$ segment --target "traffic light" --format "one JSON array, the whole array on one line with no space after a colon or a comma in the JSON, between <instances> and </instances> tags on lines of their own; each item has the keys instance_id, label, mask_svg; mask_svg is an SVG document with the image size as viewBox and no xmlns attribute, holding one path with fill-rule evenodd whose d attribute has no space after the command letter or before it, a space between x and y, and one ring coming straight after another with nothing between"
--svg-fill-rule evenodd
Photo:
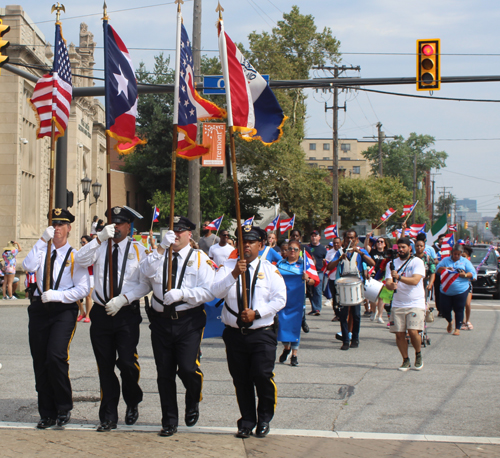
<instances>
[{"instance_id":1,"label":"traffic light","mask_svg":"<svg viewBox=\"0 0 500 458\"><path fill-rule=\"evenodd\" d=\"M464 223L464 229L468 229L468 223L466 220Z\"/></svg>"},{"instance_id":2,"label":"traffic light","mask_svg":"<svg viewBox=\"0 0 500 458\"><path fill-rule=\"evenodd\" d=\"M416 87L418 91L431 91L440 89L441 72L440 69L440 39L424 39L420 40L417 40L417 56Z\"/></svg>"},{"instance_id":3,"label":"traffic light","mask_svg":"<svg viewBox=\"0 0 500 458\"><path fill-rule=\"evenodd\" d=\"M9 58L8 56L2 55L2 49L8 47L10 43L2 38L4 34L8 32L10 30L10 26L8 25L3 25L3 22L0 18L0 68L4 63L8 62Z\"/></svg>"},{"instance_id":4,"label":"traffic light","mask_svg":"<svg viewBox=\"0 0 500 458\"><path fill-rule=\"evenodd\" d=\"M489 222L486 222L485 225L485 229L488 230L489 228Z\"/></svg>"}]
</instances>

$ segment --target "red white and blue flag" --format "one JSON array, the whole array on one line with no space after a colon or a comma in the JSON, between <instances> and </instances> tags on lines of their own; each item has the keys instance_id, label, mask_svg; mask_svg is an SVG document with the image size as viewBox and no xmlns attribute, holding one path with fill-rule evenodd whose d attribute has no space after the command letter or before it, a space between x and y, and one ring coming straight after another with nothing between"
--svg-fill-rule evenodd
<instances>
[{"instance_id":1,"label":"red white and blue flag","mask_svg":"<svg viewBox=\"0 0 500 458\"><path fill-rule=\"evenodd\" d=\"M452 249L454 245L454 238L453 234L446 234L446 235L443 239L441 247L441 250L452 250Z\"/></svg>"},{"instance_id":2,"label":"red white and blue flag","mask_svg":"<svg viewBox=\"0 0 500 458\"><path fill-rule=\"evenodd\" d=\"M456 224L452 224L448 226L448 230L451 232L457 232L457 226Z\"/></svg>"},{"instance_id":3,"label":"red white and blue flag","mask_svg":"<svg viewBox=\"0 0 500 458\"><path fill-rule=\"evenodd\" d=\"M153 214L153 222L159 222L158 218L160 214L159 208L155 206Z\"/></svg>"},{"instance_id":4,"label":"red white and blue flag","mask_svg":"<svg viewBox=\"0 0 500 458\"><path fill-rule=\"evenodd\" d=\"M381 216L381 220L384 221L385 221L389 218L394 214L396 210L392 209L394 208L390 208Z\"/></svg>"},{"instance_id":5,"label":"red white and blue flag","mask_svg":"<svg viewBox=\"0 0 500 458\"><path fill-rule=\"evenodd\" d=\"M283 134L282 128L286 118L274 94L265 80L245 58L225 32L222 19L220 19L218 28L219 38L219 49L226 91L228 126L233 126L234 130L238 131L242 134L242 138L248 141L258 140L267 145L277 142Z\"/></svg>"},{"instance_id":6,"label":"red white and blue flag","mask_svg":"<svg viewBox=\"0 0 500 458\"><path fill-rule=\"evenodd\" d=\"M63 136L67 127L70 111L70 107L72 99L72 77L70 63L66 43L62 34L61 24L57 21L55 33L55 42L53 68L49 74L45 75L38 80L35 86L33 95L30 102L35 111L39 125L37 132L38 139L51 135L52 129L52 122L54 122L55 134L55 139Z\"/></svg>"},{"instance_id":7,"label":"red white and blue flag","mask_svg":"<svg viewBox=\"0 0 500 458\"><path fill-rule=\"evenodd\" d=\"M198 126L197 121L204 121L226 117L226 112L213 103L201 97L195 89L192 52L188 34L183 24L180 23L180 12L178 15L178 34L180 29L180 35L177 40L178 45L176 49L176 72L175 77L174 100L178 101L174 108L174 118L173 123L177 126L178 136L178 140L176 152L179 157L190 160L198 158L210 151L210 145L201 145L196 143Z\"/></svg>"},{"instance_id":8,"label":"red white and blue flag","mask_svg":"<svg viewBox=\"0 0 500 458\"><path fill-rule=\"evenodd\" d=\"M224 215L221 216L211 222L210 224L205 227L205 229L209 230L213 230L218 231L219 229L224 216Z\"/></svg>"},{"instance_id":9,"label":"red white and blue flag","mask_svg":"<svg viewBox=\"0 0 500 458\"><path fill-rule=\"evenodd\" d=\"M286 231L290 229L291 230L293 229L295 220L295 215L292 216L294 217L287 219L282 219L280 222L280 230L281 234L285 233Z\"/></svg>"},{"instance_id":10,"label":"red white and blue flag","mask_svg":"<svg viewBox=\"0 0 500 458\"><path fill-rule=\"evenodd\" d=\"M416 200L418 201L411 205L404 205L403 213L402 213L401 217L404 217L410 214L411 214L415 207L418 203L420 201Z\"/></svg>"},{"instance_id":11,"label":"red white and blue flag","mask_svg":"<svg viewBox=\"0 0 500 458\"><path fill-rule=\"evenodd\" d=\"M266 226L265 230L268 231L275 231L277 228L280 216L279 215L267 226Z\"/></svg>"},{"instance_id":12,"label":"red white and blue flag","mask_svg":"<svg viewBox=\"0 0 500 458\"><path fill-rule=\"evenodd\" d=\"M320 281L314 262L314 260L310 254L305 250L304 251L304 269L308 276L315 281L314 287L315 285L315 287L319 285Z\"/></svg>"},{"instance_id":13,"label":"red white and blue flag","mask_svg":"<svg viewBox=\"0 0 500 458\"><path fill-rule=\"evenodd\" d=\"M250 219L249 217L247 220L246 219L242 225L243 226L249 226L247 225L251 226L253 225L254 217L253 215Z\"/></svg>"},{"instance_id":14,"label":"red white and blue flag","mask_svg":"<svg viewBox=\"0 0 500 458\"><path fill-rule=\"evenodd\" d=\"M441 274L441 287L443 292L447 292L449 288L458 277L459 279L459 272L451 270L443 270Z\"/></svg>"},{"instance_id":15,"label":"red white and blue flag","mask_svg":"<svg viewBox=\"0 0 500 458\"><path fill-rule=\"evenodd\" d=\"M133 151L137 145L147 143L136 136L136 124L138 93L134 68L128 50L114 29L105 19L103 22L105 54L105 88L106 110L106 132L119 143L114 148L121 154L127 154Z\"/></svg>"},{"instance_id":16,"label":"red white and blue flag","mask_svg":"<svg viewBox=\"0 0 500 458\"><path fill-rule=\"evenodd\" d=\"M415 224L410 226L410 237L417 237L418 234L421 233L425 232L425 223L423 224Z\"/></svg>"},{"instance_id":17,"label":"red white and blue flag","mask_svg":"<svg viewBox=\"0 0 500 458\"><path fill-rule=\"evenodd\" d=\"M324 233L325 237L328 239L334 238L338 237L337 227L336 223L325 228Z\"/></svg>"}]
</instances>

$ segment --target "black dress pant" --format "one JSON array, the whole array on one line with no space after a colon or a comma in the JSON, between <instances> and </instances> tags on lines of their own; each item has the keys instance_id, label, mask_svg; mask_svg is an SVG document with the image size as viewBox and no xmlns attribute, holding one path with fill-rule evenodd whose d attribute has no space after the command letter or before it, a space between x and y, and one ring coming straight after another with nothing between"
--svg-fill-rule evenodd
<instances>
[{"instance_id":1,"label":"black dress pant","mask_svg":"<svg viewBox=\"0 0 500 458\"><path fill-rule=\"evenodd\" d=\"M436 308L440 314L441 312L442 314L441 299L441 294L440 290L441 278L439 274L436 274L435 277L434 286L433 284L434 292L434 296Z\"/></svg>"},{"instance_id":2,"label":"black dress pant","mask_svg":"<svg viewBox=\"0 0 500 458\"><path fill-rule=\"evenodd\" d=\"M58 411L69 411L73 409L71 382L69 376L69 347L75 331L78 308L77 303L67 304L57 302L44 304L40 301L33 301L28 308L29 322L29 341L35 376L36 388L38 395L38 408L40 416L56 419Z\"/></svg>"},{"instance_id":3,"label":"black dress pant","mask_svg":"<svg viewBox=\"0 0 500 458\"><path fill-rule=\"evenodd\" d=\"M277 388L273 378L277 344L276 333L272 330L264 330L248 331L248 335L243 335L240 330L236 328L226 327L223 333L223 339L225 343L229 371L232 376L241 417L238 421L238 428L243 427L253 429L258 422L270 422L274 416L277 400ZM257 392L258 405L256 410L255 388Z\"/></svg>"},{"instance_id":4,"label":"black dress pant","mask_svg":"<svg viewBox=\"0 0 500 458\"><path fill-rule=\"evenodd\" d=\"M178 374L186 390L185 397L186 409L193 407L202 400L203 373L200 368L199 355L200 346L206 322L206 313L201 306L194 312L181 316L177 319L173 320L169 317L154 312L150 313L150 324L152 345L157 371L157 381L162 413L162 426L172 425L178 427L178 412L176 374Z\"/></svg>"},{"instance_id":5,"label":"black dress pant","mask_svg":"<svg viewBox=\"0 0 500 458\"><path fill-rule=\"evenodd\" d=\"M348 315L350 312L353 320L352 341L359 341L360 323L361 322L360 305L353 306L339 306L339 318L341 326L342 335L342 339L344 343L348 343L349 339L348 334L349 334L348 323Z\"/></svg>"},{"instance_id":6,"label":"black dress pant","mask_svg":"<svg viewBox=\"0 0 500 458\"><path fill-rule=\"evenodd\" d=\"M115 373L115 366L119 368L122 381L122 391L124 400L127 406L135 406L143 400L143 393L139 385L140 371L137 349L140 333L139 326L142 320L138 305L125 306L114 316L107 315L104 306L94 303L90 313L91 324L90 333L91 342L98 367L101 395L101 402L99 412L99 422L109 421L118 422L118 405L120 397L120 384Z\"/></svg>"}]
</instances>

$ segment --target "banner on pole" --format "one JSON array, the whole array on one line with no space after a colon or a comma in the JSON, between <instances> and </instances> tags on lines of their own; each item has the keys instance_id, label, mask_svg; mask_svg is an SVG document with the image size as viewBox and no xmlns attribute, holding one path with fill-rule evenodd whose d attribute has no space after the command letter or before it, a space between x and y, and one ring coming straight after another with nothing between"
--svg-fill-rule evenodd
<instances>
[{"instance_id":1,"label":"banner on pole","mask_svg":"<svg viewBox=\"0 0 500 458\"><path fill-rule=\"evenodd\" d=\"M202 156L202 167L225 167L225 150L226 128L226 123L213 123L205 122L203 125L203 145L210 145L210 152Z\"/></svg>"}]
</instances>

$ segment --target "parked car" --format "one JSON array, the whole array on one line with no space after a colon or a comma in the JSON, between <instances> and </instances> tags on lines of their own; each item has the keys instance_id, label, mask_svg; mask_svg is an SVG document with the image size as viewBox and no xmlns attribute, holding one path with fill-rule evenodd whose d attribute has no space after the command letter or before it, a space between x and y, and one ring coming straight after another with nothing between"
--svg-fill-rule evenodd
<instances>
[{"instance_id":1,"label":"parked car","mask_svg":"<svg viewBox=\"0 0 500 458\"><path fill-rule=\"evenodd\" d=\"M500 299L500 275L499 260L494 249L489 253L488 257L477 273L477 279L472 282L474 293L485 294L492 294L494 299ZM471 261L476 269L488 252L490 245L474 245L471 257Z\"/></svg>"}]
</instances>

